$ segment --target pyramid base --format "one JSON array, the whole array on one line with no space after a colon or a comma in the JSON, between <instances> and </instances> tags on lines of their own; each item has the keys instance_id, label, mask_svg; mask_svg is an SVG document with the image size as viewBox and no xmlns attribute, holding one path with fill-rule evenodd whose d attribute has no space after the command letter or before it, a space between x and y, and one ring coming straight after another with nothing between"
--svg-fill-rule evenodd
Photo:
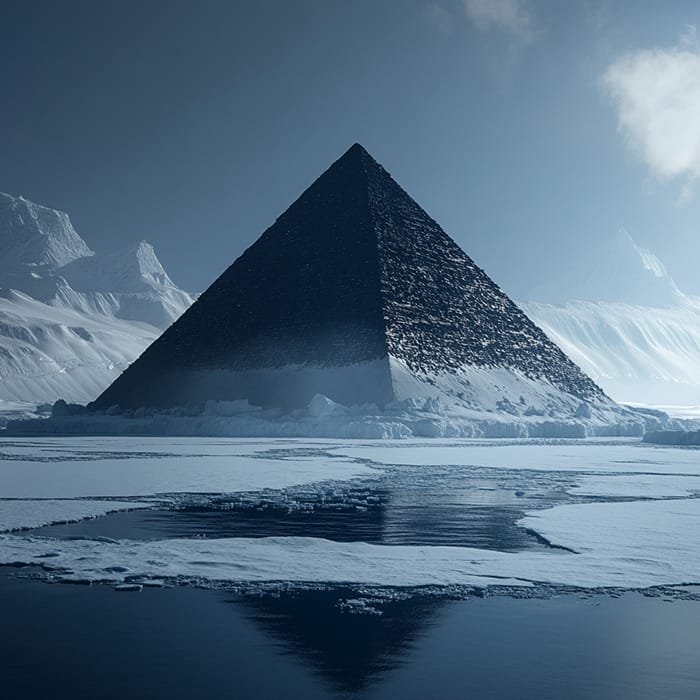
<instances>
[{"instance_id":1,"label":"pyramid base","mask_svg":"<svg viewBox=\"0 0 700 700\"><path fill-rule=\"evenodd\" d=\"M138 387L133 395L124 392L106 393L90 407L101 411L117 404L122 409L137 409L143 407L169 408L179 406L203 405L208 401L230 401L245 400L256 406L287 410L306 407L316 394L323 394L344 405L356 405L368 403L384 405L394 399L388 357L345 366L287 365L282 367L239 370L219 369L202 369L166 372L150 382L147 402Z\"/></svg>"},{"instance_id":2,"label":"pyramid base","mask_svg":"<svg viewBox=\"0 0 700 700\"><path fill-rule=\"evenodd\" d=\"M99 411L57 404L51 419L10 422L7 434L140 435L336 438L576 438L607 436L625 437L642 436L646 431L690 427L658 411L644 411L620 406L604 396L587 402L543 382L506 369L466 367L456 372L431 374L414 373L401 362L391 357L341 368L299 367L245 372L218 371L192 375L177 384L189 401L165 408L144 407ZM346 396L347 405L336 399ZM303 407L298 404L311 395Z\"/></svg>"},{"instance_id":3,"label":"pyramid base","mask_svg":"<svg viewBox=\"0 0 700 700\"><path fill-rule=\"evenodd\" d=\"M161 410L126 412L119 414L93 413L58 416L51 418L8 422L6 436L71 435L124 435L197 437L374 439L437 438L534 438L641 437L650 430L680 429L685 424L662 415L646 415L620 407L606 411L599 410L590 418L535 416L512 416L508 414L446 409L432 398L422 405L416 400L397 402L381 411L370 406L350 408L341 406L320 395L305 409L298 409L285 413L277 409L260 409L244 401L224 402L210 402L202 408L183 407Z\"/></svg>"}]
</instances>

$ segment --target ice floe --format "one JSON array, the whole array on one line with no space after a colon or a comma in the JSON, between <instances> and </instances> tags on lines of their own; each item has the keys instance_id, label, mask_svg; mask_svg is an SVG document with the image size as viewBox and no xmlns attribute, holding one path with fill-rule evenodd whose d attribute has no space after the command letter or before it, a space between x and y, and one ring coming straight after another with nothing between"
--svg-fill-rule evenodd
<instances>
[{"instance_id":1,"label":"ice floe","mask_svg":"<svg viewBox=\"0 0 700 700\"><path fill-rule=\"evenodd\" d=\"M350 458L359 458L386 465L444 465L477 466L514 470L634 473L700 474L700 453L695 450L668 449L643 444L638 441L552 441L523 440L511 442L483 441L388 442L384 443L344 444L335 453Z\"/></svg>"},{"instance_id":2,"label":"ice floe","mask_svg":"<svg viewBox=\"0 0 700 700\"><path fill-rule=\"evenodd\" d=\"M116 543L79 540L66 541L0 536L0 562L44 563L47 550L60 552L51 558L51 567L68 570L73 576L92 581L124 581L130 577L179 578L237 583L266 581L352 583L402 587L440 585L486 586L490 585L515 586L545 583L591 588L608 587L640 588L664 585L700 583L700 499L569 505L532 513L521 521L521 525L535 530L551 542L574 552L526 552L511 553L450 546L391 546L298 537L200 539L174 539L144 542L125 540ZM123 565L127 571L114 568Z\"/></svg>"},{"instance_id":3,"label":"ice floe","mask_svg":"<svg viewBox=\"0 0 700 700\"><path fill-rule=\"evenodd\" d=\"M28 498L125 497L170 493L229 493L291 486L331 479L346 479L361 476L366 477L376 473L372 467L341 456L336 458L265 456L266 452L276 446L274 442L257 443L250 441L140 438L123 440L99 439L72 439L68 442L60 439L21 440L0 442L0 494L5 498Z\"/></svg>"},{"instance_id":4,"label":"ice floe","mask_svg":"<svg viewBox=\"0 0 700 700\"><path fill-rule=\"evenodd\" d=\"M378 476L400 480L403 469L410 478L398 488L415 490L414 498L420 498L420 483L414 480L416 468L519 474L523 480L551 480L552 488L565 488L572 494L603 499L526 511L517 526L533 531L558 549L527 549L515 552L460 546L367 543L362 541L333 541L316 537L186 537L142 541L104 538L62 540L22 533L0 535L0 564L36 564L73 581L109 581L115 585L140 583L145 580L241 584L268 582L352 584L409 588L416 586L516 586L551 585L632 588L700 583L700 461L697 450L659 447L630 442L521 441L503 444L473 441L354 443L335 441L276 441L134 439L116 442L106 438L5 442L0 449L0 494L32 501L0 501L17 512L5 511L5 529L98 515L120 507L138 507L133 501L79 501L78 496L144 497L170 493L212 494L283 489L293 485Z\"/></svg>"},{"instance_id":5,"label":"ice floe","mask_svg":"<svg viewBox=\"0 0 700 700\"><path fill-rule=\"evenodd\" d=\"M24 499L20 500L0 500L0 532L34 528L55 523L72 522L88 518L95 518L115 511L146 508L150 507L150 503L89 500L41 500Z\"/></svg>"}]
</instances>

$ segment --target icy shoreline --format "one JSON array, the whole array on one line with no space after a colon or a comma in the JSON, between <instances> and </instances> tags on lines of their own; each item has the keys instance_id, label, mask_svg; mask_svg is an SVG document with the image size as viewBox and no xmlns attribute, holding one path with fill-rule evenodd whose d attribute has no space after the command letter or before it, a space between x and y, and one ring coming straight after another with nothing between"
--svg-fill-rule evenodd
<instances>
[{"instance_id":1,"label":"icy shoreline","mask_svg":"<svg viewBox=\"0 0 700 700\"><path fill-rule=\"evenodd\" d=\"M570 551L560 554L529 552L512 553L456 546L391 546L357 542L340 542L311 537L209 538L181 538L145 541L54 540L49 538L0 535L0 564L16 563L44 566L48 556L51 569L61 571L76 581L120 583L134 578L242 583L281 582L294 583L359 584L404 588L427 586L465 586L483 589L490 586L529 587L536 585L575 586L584 589L609 588L632 589L700 583L700 562L694 536L697 532L698 499L635 502L567 505L529 513L517 524L534 529L554 544ZM690 528L688 536L679 541L678 531Z\"/></svg>"},{"instance_id":2,"label":"icy shoreline","mask_svg":"<svg viewBox=\"0 0 700 700\"><path fill-rule=\"evenodd\" d=\"M8 421L6 435L109 435L233 437L281 437L359 439L443 438L573 438L602 437L641 437L650 431L665 430L681 430L692 426L691 422L674 419L659 411L619 406L613 403L597 404L580 403L567 414L553 409L547 411L506 403L497 410L478 410L455 405L444 406L439 399L424 398L395 401L381 409L373 404L349 407L343 406L318 393L306 408L287 411L257 407L244 400L232 401L209 401L203 406L182 406L169 409L142 409L122 411L116 406L104 411L90 411L84 407L59 401L54 404L51 417L44 419Z\"/></svg>"}]
</instances>

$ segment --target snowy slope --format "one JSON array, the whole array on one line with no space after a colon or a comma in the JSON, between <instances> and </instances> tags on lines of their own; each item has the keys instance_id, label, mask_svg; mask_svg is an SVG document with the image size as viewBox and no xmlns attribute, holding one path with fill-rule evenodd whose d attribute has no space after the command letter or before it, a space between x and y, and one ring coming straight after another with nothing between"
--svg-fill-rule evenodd
<instances>
[{"instance_id":1,"label":"snowy slope","mask_svg":"<svg viewBox=\"0 0 700 700\"><path fill-rule=\"evenodd\" d=\"M158 330L149 324L125 321L107 315L89 314L63 307L53 307L14 290L0 290L0 399L40 403L51 402L61 397L76 401L88 401L95 396L134 359L157 334Z\"/></svg>"},{"instance_id":2,"label":"snowy slope","mask_svg":"<svg viewBox=\"0 0 700 700\"><path fill-rule=\"evenodd\" d=\"M549 286L544 298L566 301L555 303L520 303L521 309L616 401L655 405L700 405L700 299L682 294L661 261L651 252L638 247L625 231L613 240L611 249L602 252L585 272L591 276L586 287L573 274L569 282Z\"/></svg>"},{"instance_id":3,"label":"snowy slope","mask_svg":"<svg viewBox=\"0 0 700 700\"><path fill-rule=\"evenodd\" d=\"M63 398L72 401L86 402L93 399L169 325L193 302L192 297L174 285L156 257L152 247L144 241L124 251L105 255L95 254L75 231L65 213L37 205L24 199L0 193L0 401L44 403Z\"/></svg>"},{"instance_id":4,"label":"snowy slope","mask_svg":"<svg viewBox=\"0 0 700 700\"><path fill-rule=\"evenodd\" d=\"M700 401L700 306L688 303L666 308L635 306L623 303L576 301L561 306L541 304L525 304L523 309L580 367L603 387L608 394L619 401L663 405L697 405Z\"/></svg>"},{"instance_id":5,"label":"snowy slope","mask_svg":"<svg viewBox=\"0 0 700 700\"><path fill-rule=\"evenodd\" d=\"M169 277L156 256L153 247L144 240L136 245L115 253L82 257L60 268L57 273L69 283L59 289L51 304L116 316L121 318L149 323L164 330L192 304L193 298L175 285Z\"/></svg>"}]
</instances>

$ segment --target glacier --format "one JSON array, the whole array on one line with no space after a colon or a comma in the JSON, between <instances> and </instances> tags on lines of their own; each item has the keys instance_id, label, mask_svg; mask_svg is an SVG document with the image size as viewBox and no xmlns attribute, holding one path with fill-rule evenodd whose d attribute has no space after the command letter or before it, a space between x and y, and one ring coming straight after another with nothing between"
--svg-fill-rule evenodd
<instances>
[{"instance_id":1,"label":"glacier","mask_svg":"<svg viewBox=\"0 0 700 700\"><path fill-rule=\"evenodd\" d=\"M601 385L609 395L624 403L660 406L697 406L700 402L700 300L686 298L669 307L649 307L618 302L572 301L562 305L535 303L520 304L522 309L585 371Z\"/></svg>"},{"instance_id":2,"label":"glacier","mask_svg":"<svg viewBox=\"0 0 700 700\"><path fill-rule=\"evenodd\" d=\"M681 292L661 260L652 252L638 246L627 231L621 230L611 240L607 248L593 252L591 263L566 271L566 277L541 286L532 293L535 300L519 303L522 310L561 348L616 401L627 404L655 406L688 418L700 404L700 298Z\"/></svg>"}]
</instances>

